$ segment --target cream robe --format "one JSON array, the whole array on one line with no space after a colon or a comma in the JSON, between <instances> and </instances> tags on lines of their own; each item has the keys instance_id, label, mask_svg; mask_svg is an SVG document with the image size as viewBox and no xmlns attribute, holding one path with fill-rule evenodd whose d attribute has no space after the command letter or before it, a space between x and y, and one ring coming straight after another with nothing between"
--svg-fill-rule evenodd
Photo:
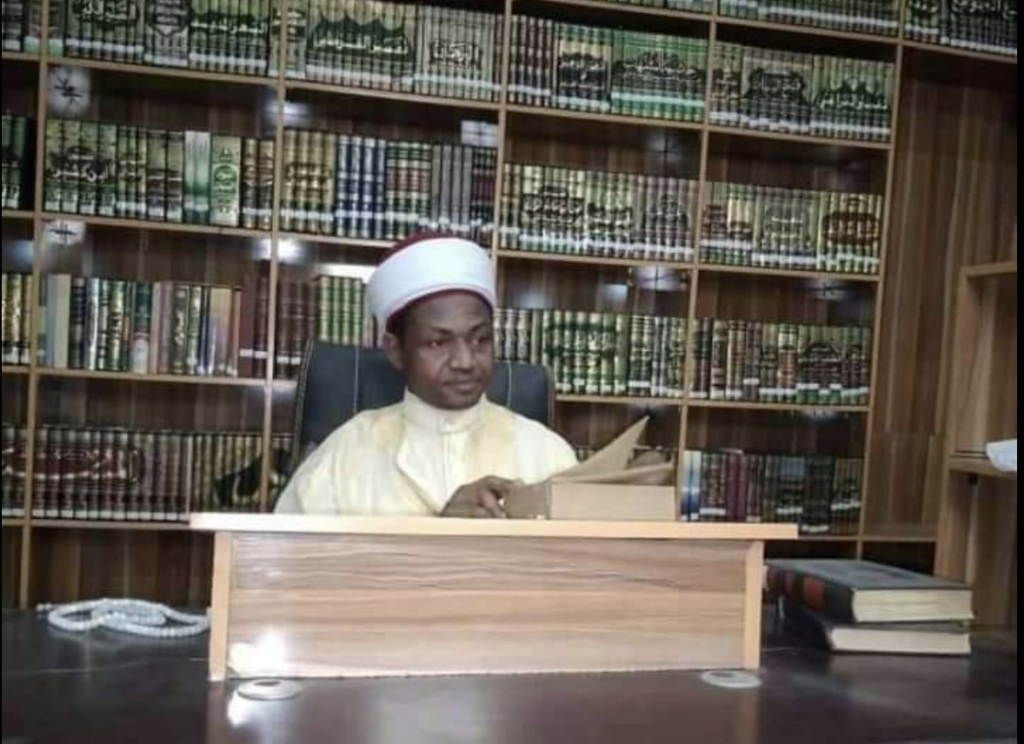
<instances>
[{"instance_id":1,"label":"cream robe","mask_svg":"<svg viewBox=\"0 0 1024 744\"><path fill-rule=\"evenodd\" d=\"M354 516L434 516L440 514L457 488L490 475L531 483L540 482L576 464L575 452L561 437L541 425L484 399L472 409L455 413L435 409L407 391L404 402L381 410L364 412L333 433L302 465L281 496L276 509L278 513Z\"/></svg>"}]
</instances>

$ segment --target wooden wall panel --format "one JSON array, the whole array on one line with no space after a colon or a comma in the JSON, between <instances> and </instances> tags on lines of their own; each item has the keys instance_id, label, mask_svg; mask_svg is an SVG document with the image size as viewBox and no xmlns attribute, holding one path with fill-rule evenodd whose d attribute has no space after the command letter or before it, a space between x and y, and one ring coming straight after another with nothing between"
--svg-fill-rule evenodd
<instances>
[{"instance_id":1,"label":"wooden wall panel","mask_svg":"<svg viewBox=\"0 0 1024 744\"><path fill-rule=\"evenodd\" d=\"M908 65L903 91L886 288L881 308L883 318L879 378L875 381L877 404L872 441L873 468L869 490L868 526L936 523L943 466L946 394L944 367L950 349L956 273L963 264L1015 257L1017 178L1016 75L1009 89L1002 79L975 71L967 80L916 63Z\"/></svg>"},{"instance_id":2,"label":"wooden wall panel","mask_svg":"<svg viewBox=\"0 0 1024 744\"><path fill-rule=\"evenodd\" d=\"M975 610L977 623L982 626L1004 626L1016 620L1011 614L1010 601L1015 605L1016 577L1017 485L1015 481L984 479L975 496L970 532L971 538L966 579L975 586Z\"/></svg>"},{"instance_id":3,"label":"wooden wall panel","mask_svg":"<svg viewBox=\"0 0 1024 744\"><path fill-rule=\"evenodd\" d=\"M212 537L208 535L181 533L48 530L36 530L33 534L31 604L47 602L61 603L108 597L127 597L164 602L174 606L201 609L209 607L212 570Z\"/></svg>"},{"instance_id":4,"label":"wooden wall panel","mask_svg":"<svg viewBox=\"0 0 1024 744\"><path fill-rule=\"evenodd\" d=\"M2 600L0 604L4 610L11 609L17 606L19 588L20 572L22 531L18 529L2 529L2 565L0 565L0 574L2 574Z\"/></svg>"},{"instance_id":5,"label":"wooden wall panel","mask_svg":"<svg viewBox=\"0 0 1024 744\"><path fill-rule=\"evenodd\" d=\"M573 446L597 448L606 446L631 425L647 415L651 420L641 444L655 447L678 448L680 437L680 424L679 407L670 405L647 408L624 406L607 406L584 404L558 404L555 417L555 427Z\"/></svg>"},{"instance_id":6,"label":"wooden wall panel","mask_svg":"<svg viewBox=\"0 0 1024 744\"><path fill-rule=\"evenodd\" d=\"M4 424L25 424L27 420L27 409L29 382L27 377L4 374L2 381L2 420Z\"/></svg>"},{"instance_id":7,"label":"wooden wall panel","mask_svg":"<svg viewBox=\"0 0 1024 744\"><path fill-rule=\"evenodd\" d=\"M935 551L934 545L928 544L898 543L866 543L864 550L864 559L878 562L903 568L909 570L929 574L933 571Z\"/></svg>"}]
</instances>

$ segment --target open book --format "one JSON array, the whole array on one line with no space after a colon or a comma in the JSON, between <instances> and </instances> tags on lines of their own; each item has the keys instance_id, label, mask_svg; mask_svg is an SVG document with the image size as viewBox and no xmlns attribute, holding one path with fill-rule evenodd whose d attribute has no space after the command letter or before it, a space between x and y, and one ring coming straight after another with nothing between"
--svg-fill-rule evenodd
<instances>
[{"instance_id":1,"label":"open book","mask_svg":"<svg viewBox=\"0 0 1024 744\"><path fill-rule=\"evenodd\" d=\"M584 462L542 483L519 488L505 500L506 511L511 518L530 519L560 519L630 521L675 521L678 517L678 502L674 487L664 483L672 483L675 466L672 462L637 468L629 468L634 454L650 419L644 418L624 432L610 444Z\"/></svg>"}]
</instances>

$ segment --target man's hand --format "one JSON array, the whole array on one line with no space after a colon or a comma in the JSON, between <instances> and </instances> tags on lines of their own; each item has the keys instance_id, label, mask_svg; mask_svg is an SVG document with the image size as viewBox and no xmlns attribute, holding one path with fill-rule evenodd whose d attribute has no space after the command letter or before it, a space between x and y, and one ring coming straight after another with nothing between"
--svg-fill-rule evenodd
<instances>
[{"instance_id":1,"label":"man's hand","mask_svg":"<svg viewBox=\"0 0 1024 744\"><path fill-rule=\"evenodd\" d=\"M467 519L480 518L506 519L507 515L503 506L503 500L518 483L498 477L488 477L462 487L456 491L441 514L442 517Z\"/></svg>"}]
</instances>

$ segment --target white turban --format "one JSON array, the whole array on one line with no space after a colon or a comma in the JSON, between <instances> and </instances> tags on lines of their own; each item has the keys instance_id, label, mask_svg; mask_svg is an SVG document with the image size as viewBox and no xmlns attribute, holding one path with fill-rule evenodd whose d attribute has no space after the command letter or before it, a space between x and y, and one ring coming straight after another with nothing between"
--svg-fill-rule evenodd
<instances>
[{"instance_id":1,"label":"white turban","mask_svg":"<svg viewBox=\"0 0 1024 744\"><path fill-rule=\"evenodd\" d=\"M465 292L478 295L493 308L497 305L494 271L489 255L478 245L462 238L425 236L399 244L374 273L369 282L369 299L374 316L384 325L397 315L419 301L441 294L452 292Z\"/></svg>"}]
</instances>

